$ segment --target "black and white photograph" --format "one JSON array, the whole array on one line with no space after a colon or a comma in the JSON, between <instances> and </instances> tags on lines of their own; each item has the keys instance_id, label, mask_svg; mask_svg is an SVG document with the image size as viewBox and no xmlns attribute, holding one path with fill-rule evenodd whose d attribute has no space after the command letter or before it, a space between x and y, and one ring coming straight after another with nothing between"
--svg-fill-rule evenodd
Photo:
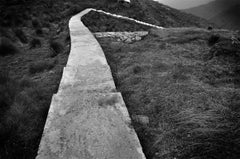
<instances>
[{"instance_id":1,"label":"black and white photograph","mask_svg":"<svg viewBox=\"0 0 240 159\"><path fill-rule=\"evenodd\" d=\"M240 0L0 0L0 159L240 159Z\"/></svg>"}]
</instances>

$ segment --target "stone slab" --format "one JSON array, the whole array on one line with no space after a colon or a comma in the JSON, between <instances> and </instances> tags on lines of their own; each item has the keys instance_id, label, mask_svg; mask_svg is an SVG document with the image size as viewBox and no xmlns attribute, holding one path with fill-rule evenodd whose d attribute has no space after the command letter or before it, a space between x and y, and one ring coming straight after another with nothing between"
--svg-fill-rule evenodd
<instances>
[{"instance_id":1,"label":"stone slab","mask_svg":"<svg viewBox=\"0 0 240 159\"><path fill-rule=\"evenodd\" d=\"M72 41L71 51L69 56L68 59L67 65L76 67L79 66L84 65L88 65L92 63L97 63L97 62L101 65L108 65L103 51L94 37L91 37L95 40L88 39L88 41L82 37L77 41L73 42ZM82 39L84 40L81 40Z\"/></svg>"},{"instance_id":2,"label":"stone slab","mask_svg":"<svg viewBox=\"0 0 240 159\"><path fill-rule=\"evenodd\" d=\"M80 91L85 90L89 90L101 92L111 92L116 91L116 89L112 76L111 71L108 65L103 65L95 67L95 65L86 65L88 66L71 67L65 67L64 69L62 78L59 87L59 91L63 91L65 89L76 89Z\"/></svg>"},{"instance_id":3,"label":"stone slab","mask_svg":"<svg viewBox=\"0 0 240 159\"><path fill-rule=\"evenodd\" d=\"M69 96L66 94L58 94L54 96L51 105L43 136L41 142L37 159L141 159L145 158L142 152L142 149L135 132L131 125L129 115L121 95L120 93L109 93L105 94L91 93L82 93Z\"/></svg>"},{"instance_id":4,"label":"stone slab","mask_svg":"<svg viewBox=\"0 0 240 159\"><path fill-rule=\"evenodd\" d=\"M67 66L77 67L80 66L84 66L92 64L101 65L108 65L106 58L104 56L98 55L97 56L97 52L95 56L94 57L94 52L90 53L92 52L85 53L85 50L81 50L83 51L79 51L78 50L79 54L75 53L77 54L72 53L74 54L69 55L68 62L67 61Z\"/></svg>"}]
</instances>

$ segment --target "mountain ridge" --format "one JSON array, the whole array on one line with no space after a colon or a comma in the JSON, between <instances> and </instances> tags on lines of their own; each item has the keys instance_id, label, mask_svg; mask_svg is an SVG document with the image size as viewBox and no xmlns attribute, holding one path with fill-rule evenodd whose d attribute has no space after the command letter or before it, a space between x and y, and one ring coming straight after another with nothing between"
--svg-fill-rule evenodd
<instances>
[{"instance_id":1,"label":"mountain ridge","mask_svg":"<svg viewBox=\"0 0 240 159\"><path fill-rule=\"evenodd\" d=\"M202 5L188 9L183 10L184 12L203 18L213 23L222 28L236 30L240 28L240 23L238 22L238 18L240 15L239 11L240 1L234 0L230 1L222 0L216 0L207 4Z\"/></svg>"},{"instance_id":2,"label":"mountain ridge","mask_svg":"<svg viewBox=\"0 0 240 159\"><path fill-rule=\"evenodd\" d=\"M202 5L186 9L182 10L183 11L187 13L189 13L199 17L204 18L208 20L216 16L222 12L227 10L236 4L240 4L240 2L236 0L232 0L229 4L229 2L225 0L216 0L209 3Z\"/></svg>"},{"instance_id":3,"label":"mountain ridge","mask_svg":"<svg viewBox=\"0 0 240 159\"><path fill-rule=\"evenodd\" d=\"M171 26L172 27L183 27L190 26L207 27L209 24L209 22L204 19L199 18L195 16L193 16L189 14L185 14L185 13L181 11L162 4L158 2L154 1L144 0L138 0L139 4L148 15L149 13L149 16L154 18L157 22L158 20L160 26L167 27Z\"/></svg>"},{"instance_id":4,"label":"mountain ridge","mask_svg":"<svg viewBox=\"0 0 240 159\"><path fill-rule=\"evenodd\" d=\"M221 13L210 19L210 21L211 21L217 24L221 27L228 29L231 29L236 30L240 28L240 23L238 19L239 19L240 15L240 4L233 6L227 10Z\"/></svg>"}]
</instances>

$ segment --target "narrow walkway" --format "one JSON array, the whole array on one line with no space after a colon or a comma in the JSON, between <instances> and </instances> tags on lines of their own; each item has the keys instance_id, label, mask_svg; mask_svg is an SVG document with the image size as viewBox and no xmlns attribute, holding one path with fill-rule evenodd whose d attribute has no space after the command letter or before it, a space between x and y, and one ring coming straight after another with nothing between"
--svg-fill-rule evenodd
<instances>
[{"instance_id":1,"label":"narrow walkway","mask_svg":"<svg viewBox=\"0 0 240 159\"><path fill-rule=\"evenodd\" d=\"M120 92L116 92L116 88L114 83L109 65L107 63L104 53L96 39L80 20L82 16L95 9L87 9L71 18L69 23L71 39L71 49L67 65L64 69L58 92L53 97L38 153L37 159L145 159L142 149L137 136L134 130L131 126L131 121L126 107Z\"/></svg>"}]
</instances>

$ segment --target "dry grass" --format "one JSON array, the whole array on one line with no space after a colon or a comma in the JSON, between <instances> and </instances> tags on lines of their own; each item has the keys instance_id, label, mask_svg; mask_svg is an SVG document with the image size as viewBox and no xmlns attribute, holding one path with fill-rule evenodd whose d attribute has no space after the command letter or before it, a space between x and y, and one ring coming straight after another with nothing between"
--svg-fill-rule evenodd
<instances>
[{"instance_id":1,"label":"dry grass","mask_svg":"<svg viewBox=\"0 0 240 159\"><path fill-rule=\"evenodd\" d=\"M89 28L91 32L107 32L130 31L145 31L150 29L150 27L139 24L136 23L128 20L120 19L107 15L93 11L91 11L91 12L83 16L82 19L83 23Z\"/></svg>"},{"instance_id":2,"label":"dry grass","mask_svg":"<svg viewBox=\"0 0 240 159\"><path fill-rule=\"evenodd\" d=\"M0 17L0 38L8 39L2 42L0 46L0 72L7 70L8 72L0 76L0 103L1 107L0 134L0 158L13 159L26 159L35 158L38 150L38 146L41 138L51 99L52 94L56 93L61 77L63 68L66 64L69 48L70 41L65 41L68 30L67 25L69 16L61 19L54 18L56 13L59 14L59 6L54 9L49 9L52 14L47 14L43 17L54 20L52 22L44 21L42 16L44 11L49 10L42 6L40 0L38 4L26 4L23 9L21 5L13 6L5 6L3 16ZM48 56L52 53L49 42L51 38L57 36L64 46L61 51L65 54L59 54L57 58ZM60 25L62 27L60 32L65 34L58 34L56 31ZM45 30L49 30L47 34L41 34ZM43 31L42 22L45 22L44 27ZM29 44L25 38L25 37L29 38ZM22 45L18 40L26 44ZM29 17L25 18L24 13ZM2 6L0 4L0 10L2 10ZM35 37L37 33L39 37ZM33 13L37 10L36 14ZM2 27L3 25L7 27Z\"/></svg>"},{"instance_id":3,"label":"dry grass","mask_svg":"<svg viewBox=\"0 0 240 159\"><path fill-rule=\"evenodd\" d=\"M24 157L29 157L30 153L34 153L38 149L37 144L33 145L34 142L39 144L39 137L41 137L41 130L44 125L46 116L48 111L49 100L51 92L47 89L39 86L37 84L26 78L19 81L19 82L13 79L6 73L2 73L0 76L0 88L1 98L0 97L1 108L0 136L1 148L4 144L5 149L0 149L0 158L13 158L16 154L20 155ZM13 147L19 148L15 150ZM21 147L17 146L21 144Z\"/></svg>"},{"instance_id":4,"label":"dry grass","mask_svg":"<svg viewBox=\"0 0 240 159\"><path fill-rule=\"evenodd\" d=\"M56 61L40 61L32 63L29 65L29 73L30 73L32 74L41 72L45 70L49 70L53 68L56 64Z\"/></svg>"},{"instance_id":5,"label":"dry grass","mask_svg":"<svg viewBox=\"0 0 240 159\"><path fill-rule=\"evenodd\" d=\"M131 44L127 44L109 39L99 39L110 65L118 91L122 92L125 101L131 116L140 115L144 115L150 117L150 124L146 126L133 121L134 125L142 144L145 153L149 159L170 159L174 158L185 159L236 159L240 157L239 151L240 145L239 124L240 110L238 106L240 102L240 94L238 81L239 77L236 70L240 63L234 60L236 56L215 56L211 59L205 57L209 56L211 48L207 43L212 34L208 30L189 28L176 29L156 30L152 30L149 36L142 41ZM220 33L224 38L228 39L232 35ZM183 43L181 39L185 39Z\"/></svg>"},{"instance_id":6,"label":"dry grass","mask_svg":"<svg viewBox=\"0 0 240 159\"><path fill-rule=\"evenodd\" d=\"M64 50L63 43L62 45L61 41L57 40L50 40L50 46L52 50L52 52L51 56L54 57L56 56Z\"/></svg>"}]
</instances>

